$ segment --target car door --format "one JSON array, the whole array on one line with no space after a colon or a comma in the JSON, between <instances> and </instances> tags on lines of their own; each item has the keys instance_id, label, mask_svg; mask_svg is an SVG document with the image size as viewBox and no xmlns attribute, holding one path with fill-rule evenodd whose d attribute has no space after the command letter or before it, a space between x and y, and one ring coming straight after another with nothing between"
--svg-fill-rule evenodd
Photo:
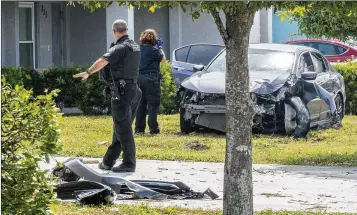
<instances>
[{"instance_id":1,"label":"car door","mask_svg":"<svg viewBox=\"0 0 357 215\"><path fill-rule=\"evenodd\" d=\"M305 83L303 84L304 88L302 94L302 98L303 100L307 105L310 114L310 118L312 122L318 122L320 118L321 100L318 96L315 89L314 84L315 80L301 80ZM316 72L315 70L315 66L312 59L311 55L309 52L305 52L300 55L298 67L297 72L297 77L301 77L301 73L306 72Z\"/></svg>"},{"instance_id":2,"label":"car door","mask_svg":"<svg viewBox=\"0 0 357 215\"><path fill-rule=\"evenodd\" d=\"M311 52L312 57L316 70L317 74L316 83L329 93L332 97L334 97L336 89L337 78L330 69L330 68L327 61L326 60L320 53L316 52ZM330 114L330 108L328 104L328 100L324 99L326 100L322 100L321 104L320 115L320 120L323 120L328 118Z\"/></svg>"},{"instance_id":3,"label":"car door","mask_svg":"<svg viewBox=\"0 0 357 215\"><path fill-rule=\"evenodd\" d=\"M174 51L174 58L172 63L174 80L177 86L186 78L192 75L194 72L193 66L197 65L202 65L206 67L209 63L218 53L224 49L224 46L217 45L203 44L195 44L197 45L192 45L181 48ZM187 50L187 55L185 54Z\"/></svg>"},{"instance_id":4,"label":"car door","mask_svg":"<svg viewBox=\"0 0 357 215\"><path fill-rule=\"evenodd\" d=\"M189 51L191 46L189 45L190 46L185 46L177 49L173 51L172 58L172 70L173 78L177 87L179 87L181 82L187 77L191 75L192 73L192 69L188 66L186 62Z\"/></svg>"}]
</instances>

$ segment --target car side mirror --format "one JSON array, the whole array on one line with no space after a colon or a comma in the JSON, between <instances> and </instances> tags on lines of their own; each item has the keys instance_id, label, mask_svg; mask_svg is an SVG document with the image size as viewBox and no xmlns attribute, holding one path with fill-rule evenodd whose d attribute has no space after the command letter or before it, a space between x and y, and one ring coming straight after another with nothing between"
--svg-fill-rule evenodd
<instances>
[{"instance_id":1,"label":"car side mirror","mask_svg":"<svg viewBox=\"0 0 357 215\"><path fill-rule=\"evenodd\" d=\"M203 65L194 65L193 68L194 73L195 72L201 71L205 68L204 67Z\"/></svg>"},{"instance_id":2,"label":"car side mirror","mask_svg":"<svg viewBox=\"0 0 357 215\"><path fill-rule=\"evenodd\" d=\"M315 80L317 76L317 73L315 72L304 72L301 74L301 78L304 80Z\"/></svg>"}]
</instances>

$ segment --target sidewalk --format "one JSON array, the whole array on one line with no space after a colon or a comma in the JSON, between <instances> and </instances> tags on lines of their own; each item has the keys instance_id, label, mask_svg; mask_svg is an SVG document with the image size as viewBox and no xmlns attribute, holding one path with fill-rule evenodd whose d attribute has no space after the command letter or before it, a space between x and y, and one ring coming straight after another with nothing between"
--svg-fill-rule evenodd
<instances>
[{"instance_id":1,"label":"sidewalk","mask_svg":"<svg viewBox=\"0 0 357 215\"><path fill-rule=\"evenodd\" d=\"M254 210L272 209L275 210L318 210L332 212L357 212L357 167L331 167L309 166L269 165L258 165L253 165L254 201ZM147 203L153 206L178 206L192 208L216 209L218 208L222 209L223 205L222 199L223 195L223 170L224 164L220 163L190 162L160 161L150 160L137 160L137 172L133 174L122 174L99 170L96 164L87 164L97 171L113 175L117 175L129 179L144 179L174 181L181 181L189 186L195 191L204 191L207 187L215 192L221 197L217 200L177 200L155 201L141 200L143 201L116 201L119 203ZM53 167L56 163L51 160L51 164L41 164L41 168L46 169ZM100 159L88 159L84 160L98 161ZM67 158L55 158L60 161Z\"/></svg>"}]
</instances>

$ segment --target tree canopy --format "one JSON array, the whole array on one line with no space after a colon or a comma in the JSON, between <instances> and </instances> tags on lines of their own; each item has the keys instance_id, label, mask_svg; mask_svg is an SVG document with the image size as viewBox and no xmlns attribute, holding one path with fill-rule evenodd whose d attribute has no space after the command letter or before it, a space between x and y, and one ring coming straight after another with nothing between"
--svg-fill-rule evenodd
<instances>
[{"instance_id":1,"label":"tree canopy","mask_svg":"<svg viewBox=\"0 0 357 215\"><path fill-rule=\"evenodd\" d=\"M298 8L292 9L285 11L281 11L280 14L283 18L286 17L291 20L297 22L299 27L299 33L307 36L311 38L322 38L322 37L338 39L344 41L350 39L357 39L357 2L353 1L338 1L334 2L312 2L305 8Z\"/></svg>"}]
</instances>

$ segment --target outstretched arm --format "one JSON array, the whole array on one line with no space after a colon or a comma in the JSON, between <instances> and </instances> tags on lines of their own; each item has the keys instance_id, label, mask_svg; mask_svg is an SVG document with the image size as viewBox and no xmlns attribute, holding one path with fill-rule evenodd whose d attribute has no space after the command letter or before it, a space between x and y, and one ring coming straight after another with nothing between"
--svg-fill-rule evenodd
<instances>
[{"instance_id":1,"label":"outstretched arm","mask_svg":"<svg viewBox=\"0 0 357 215\"><path fill-rule=\"evenodd\" d=\"M81 78L82 80L86 80L90 75L95 73L102 69L103 68L109 63L106 59L102 58L99 58L89 69L84 72L80 73L79 73L73 76L75 78Z\"/></svg>"}]
</instances>

